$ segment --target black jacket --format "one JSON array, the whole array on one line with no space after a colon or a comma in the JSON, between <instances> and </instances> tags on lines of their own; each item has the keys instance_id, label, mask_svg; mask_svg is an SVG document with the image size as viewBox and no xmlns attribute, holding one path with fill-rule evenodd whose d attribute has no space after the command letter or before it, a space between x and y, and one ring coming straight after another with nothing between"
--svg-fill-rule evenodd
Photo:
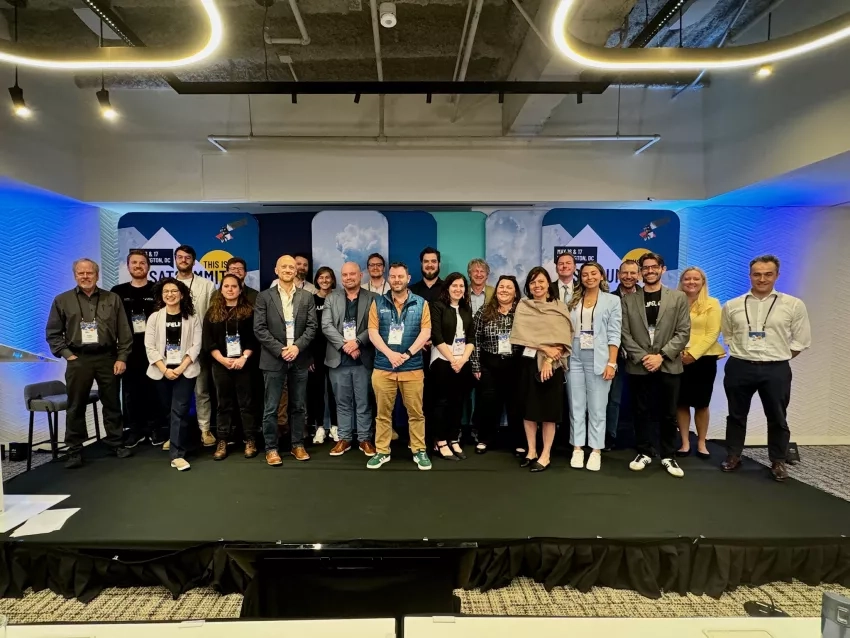
<instances>
[{"instance_id":1,"label":"black jacket","mask_svg":"<svg viewBox=\"0 0 850 638\"><path fill-rule=\"evenodd\" d=\"M239 321L233 320L214 323L209 320L209 312L203 323L203 350L210 353L217 348L223 356L227 357L226 332L232 334L239 333L241 350L251 350L253 353L251 358L259 357L259 343L254 334L253 325L254 319L253 314Z\"/></svg>"},{"instance_id":2,"label":"black jacket","mask_svg":"<svg viewBox=\"0 0 850 638\"><path fill-rule=\"evenodd\" d=\"M452 347L457 327L457 314L455 309L441 301L430 302L431 322L431 339L434 347L444 343ZM474 343L474 328L473 315L471 309L466 307L460 307L459 312L463 326L463 331L467 344Z\"/></svg>"}]
</instances>

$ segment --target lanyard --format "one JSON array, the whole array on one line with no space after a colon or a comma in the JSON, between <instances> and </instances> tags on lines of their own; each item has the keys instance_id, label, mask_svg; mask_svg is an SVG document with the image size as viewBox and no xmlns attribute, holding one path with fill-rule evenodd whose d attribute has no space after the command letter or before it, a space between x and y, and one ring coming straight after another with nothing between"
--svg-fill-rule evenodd
<instances>
[{"instance_id":1,"label":"lanyard","mask_svg":"<svg viewBox=\"0 0 850 638\"><path fill-rule=\"evenodd\" d=\"M584 313L585 309L584 304L584 297L582 297L582 301L580 319L580 328L583 332L584 328ZM598 296L592 308L590 323L590 330L593 330L593 322L595 314L595 309L598 303Z\"/></svg>"},{"instance_id":2,"label":"lanyard","mask_svg":"<svg viewBox=\"0 0 850 638\"><path fill-rule=\"evenodd\" d=\"M770 314L778 298L778 295L775 295L773 300L767 313L764 318L761 332L765 331L767 321ZM748 312L747 303L748 300L751 295L747 294L745 298L744 303L745 316L749 331L752 332L752 325L750 324L750 320Z\"/></svg>"},{"instance_id":3,"label":"lanyard","mask_svg":"<svg viewBox=\"0 0 850 638\"><path fill-rule=\"evenodd\" d=\"M98 316L98 312L101 301L99 290L97 293L98 299L95 305L95 309L94 316L92 321L97 321ZM86 322L79 296L79 292L75 295L78 303L78 307L80 312L81 317L81 321Z\"/></svg>"},{"instance_id":4,"label":"lanyard","mask_svg":"<svg viewBox=\"0 0 850 638\"><path fill-rule=\"evenodd\" d=\"M225 325L225 332L226 336L230 336L229 327L229 322L236 309L236 307L231 308L226 308ZM238 334L238 320L236 330L233 334Z\"/></svg>"},{"instance_id":5,"label":"lanyard","mask_svg":"<svg viewBox=\"0 0 850 638\"><path fill-rule=\"evenodd\" d=\"M383 295L386 293L387 285L388 285L385 280L379 289L373 287L371 279L369 280L368 290L371 292L375 292Z\"/></svg>"}]
</instances>

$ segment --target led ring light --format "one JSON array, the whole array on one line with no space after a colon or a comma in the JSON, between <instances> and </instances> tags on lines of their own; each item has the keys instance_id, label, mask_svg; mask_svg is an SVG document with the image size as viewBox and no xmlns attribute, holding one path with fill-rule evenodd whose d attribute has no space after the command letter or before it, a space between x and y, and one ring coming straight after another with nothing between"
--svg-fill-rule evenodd
<instances>
[{"instance_id":1,"label":"led ring light","mask_svg":"<svg viewBox=\"0 0 850 638\"><path fill-rule=\"evenodd\" d=\"M665 71L744 68L762 65L791 58L815 51L850 38L850 12L819 25L791 35L756 44L723 48L608 48L589 44L569 35L567 27L571 12L580 0L561 0L553 18L552 37L561 54L583 66L614 71Z\"/></svg>"},{"instance_id":2,"label":"led ring light","mask_svg":"<svg viewBox=\"0 0 850 638\"><path fill-rule=\"evenodd\" d=\"M0 48L0 61L19 66L58 70L143 69L168 69L186 66L199 62L209 57L221 44L223 37L223 26L221 16L213 0L199 0L209 20L209 35L205 44L174 51L157 52L156 50L143 47L101 47L88 59L49 59L16 54L4 42ZM90 5L100 18L113 27L111 20L99 12L96 7Z\"/></svg>"}]
</instances>

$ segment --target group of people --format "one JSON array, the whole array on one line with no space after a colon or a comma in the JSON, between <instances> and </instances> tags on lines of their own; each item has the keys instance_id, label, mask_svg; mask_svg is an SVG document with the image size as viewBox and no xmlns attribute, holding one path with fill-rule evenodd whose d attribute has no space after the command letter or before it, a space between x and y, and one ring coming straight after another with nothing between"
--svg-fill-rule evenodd
<instances>
[{"instance_id":1,"label":"group of people","mask_svg":"<svg viewBox=\"0 0 850 638\"><path fill-rule=\"evenodd\" d=\"M358 263L345 263L340 270L341 289L331 268L319 268L311 285L307 257L284 255L277 260L273 286L260 292L245 286L246 261L232 257L218 287L193 273L195 250L185 245L175 249L176 277L150 282L146 252L131 250L126 263L132 280L108 292L97 287L98 264L83 258L72 265L77 286L55 298L45 331L51 352L68 360L67 468L82 466L86 401L94 380L98 382L109 449L122 459L143 439L170 450L171 466L188 470L190 404L194 394L202 444L216 447L214 459L224 460L240 423L246 458L256 457L262 445L268 466L282 465L281 449L300 462L311 458L304 445L309 425L315 429L314 442L323 442L327 423L334 441L330 456L342 456L356 444L373 470L390 461L397 399L406 407L410 451L419 470L431 469L431 456L454 462L466 459L461 437L463 414L468 413L478 432L474 452L482 455L495 444L504 419L519 466L538 473L549 469L557 427L569 431L572 468L600 471L603 451L615 446L624 385L631 396L636 455L628 467L641 472L659 456L661 466L674 478L685 475L676 459L690 454L691 409L697 433L696 455L707 459L708 412L719 358L726 356L720 335L730 351L723 382L729 406L726 439L728 454L720 469L730 472L740 467L751 397L758 391L767 417L771 473L776 480L785 480L789 430L786 417L791 385L790 360L811 345L810 327L804 302L774 289L781 265L774 255L756 257L750 264L750 291L722 306L709 295L706 274L697 266L682 270L677 291L662 285L664 257L650 252L619 265L617 289L610 293L605 270L596 262L584 262L576 275L576 260L569 252L557 256L555 282L544 267L531 268L522 287L514 276L500 275L494 287L487 284L491 269L482 258L470 261L466 276L456 271L440 279L440 251L429 247L420 252L421 280L412 284L408 266L370 254L365 282ZM216 433L211 433L211 384L216 397ZM284 410L290 428L282 446L279 415ZM124 432L118 381L123 388Z\"/></svg>"}]
</instances>

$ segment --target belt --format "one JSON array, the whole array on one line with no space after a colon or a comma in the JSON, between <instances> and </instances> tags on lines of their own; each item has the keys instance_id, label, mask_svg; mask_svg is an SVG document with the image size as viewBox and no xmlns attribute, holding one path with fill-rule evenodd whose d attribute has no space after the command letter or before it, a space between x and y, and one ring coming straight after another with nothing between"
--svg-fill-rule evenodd
<instances>
[{"instance_id":1,"label":"belt","mask_svg":"<svg viewBox=\"0 0 850 638\"><path fill-rule=\"evenodd\" d=\"M748 364L757 365L768 365L787 364L790 360L765 361L756 361L743 359L736 357L731 358Z\"/></svg>"},{"instance_id":2,"label":"belt","mask_svg":"<svg viewBox=\"0 0 850 638\"><path fill-rule=\"evenodd\" d=\"M75 355L86 354L102 354L116 351L116 347L112 345L93 344L79 345L70 345L69 348Z\"/></svg>"}]
</instances>

